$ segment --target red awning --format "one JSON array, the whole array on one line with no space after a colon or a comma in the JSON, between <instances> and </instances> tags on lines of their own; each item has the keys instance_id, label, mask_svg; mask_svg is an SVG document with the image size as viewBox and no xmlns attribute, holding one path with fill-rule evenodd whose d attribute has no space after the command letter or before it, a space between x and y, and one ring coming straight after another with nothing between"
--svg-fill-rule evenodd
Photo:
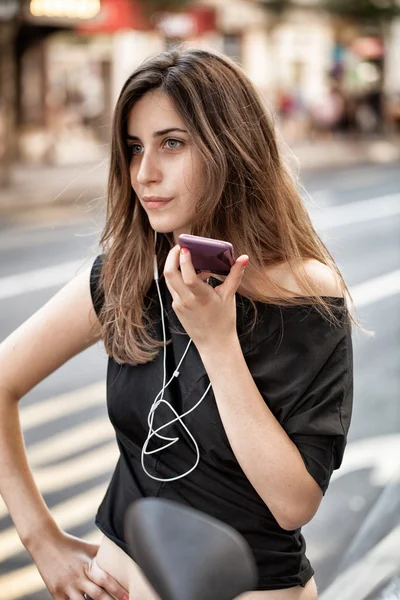
<instances>
[{"instance_id":1,"label":"red awning","mask_svg":"<svg viewBox=\"0 0 400 600\"><path fill-rule=\"evenodd\" d=\"M112 33L123 30L147 31L153 29L140 3L133 0L101 0L101 9L97 16L76 27L76 31L83 34Z\"/></svg>"}]
</instances>

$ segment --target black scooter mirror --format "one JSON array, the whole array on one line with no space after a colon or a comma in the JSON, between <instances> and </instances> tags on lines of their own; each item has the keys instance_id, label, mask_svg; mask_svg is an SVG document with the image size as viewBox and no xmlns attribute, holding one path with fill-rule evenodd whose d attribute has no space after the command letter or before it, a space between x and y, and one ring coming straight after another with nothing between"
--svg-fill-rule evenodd
<instances>
[{"instance_id":1,"label":"black scooter mirror","mask_svg":"<svg viewBox=\"0 0 400 600\"><path fill-rule=\"evenodd\" d=\"M157 498L146 498L136 502L128 509L125 519L125 532L128 545L131 554L156 592L162 600L232 600L243 593L254 589L257 579L257 572L252 553L246 541L236 530L201 512L168 500Z\"/></svg>"}]
</instances>

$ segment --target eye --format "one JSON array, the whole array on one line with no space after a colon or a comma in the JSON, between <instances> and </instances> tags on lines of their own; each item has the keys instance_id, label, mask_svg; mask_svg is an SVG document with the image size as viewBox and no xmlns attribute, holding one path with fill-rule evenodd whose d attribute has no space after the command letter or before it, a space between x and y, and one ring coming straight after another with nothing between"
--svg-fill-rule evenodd
<instances>
[{"instance_id":1,"label":"eye","mask_svg":"<svg viewBox=\"0 0 400 600\"><path fill-rule=\"evenodd\" d=\"M165 141L165 144L168 144L168 149L174 150L180 147L185 142L182 142L176 139L170 138Z\"/></svg>"},{"instance_id":2,"label":"eye","mask_svg":"<svg viewBox=\"0 0 400 600\"><path fill-rule=\"evenodd\" d=\"M129 147L130 151L132 155L137 155L141 153L143 149L143 147L139 144L131 144Z\"/></svg>"}]
</instances>

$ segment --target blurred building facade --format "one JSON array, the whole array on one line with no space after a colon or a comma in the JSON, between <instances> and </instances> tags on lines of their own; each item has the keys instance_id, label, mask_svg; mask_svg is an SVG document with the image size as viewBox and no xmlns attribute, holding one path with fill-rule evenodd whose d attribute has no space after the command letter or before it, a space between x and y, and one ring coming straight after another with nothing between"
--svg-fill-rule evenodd
<instances>
[{"instance_id":1,"label":"blurred building facade","mask_svg":"<svg viewBox=\"0 0 400 600\"><path fill-rule=\"evenodd\" d=\"M64 13L50 14L41 0L26 0L15 42L17 65L17 96L15 118L18 156L21 161L59 163L95 160L106 153L113 109L121 87L131 72L148 56L183 42L189 45L217 49L238 61L278 113L290 141L310 135L310 120L328 129L345 109L354 117L359 98L370 96L372 106L378 89L381 94L383 74L386 93L393 101L389 108L395 116L400 92L400 20L393 22L384 41L375 35L350 26L343 28L318 9L318 0L304 0L279 16L268 10L268 2L259 0L198 0L189 3L181 13L158 13L149 18L138 0L85 0L86 14L79 13L80 0L54 0L54 5L63 6ZM366 108L357 115L365 129L373 128L373 114ZM0 103L0 136L3 129Z\"/></svg>"}]
</instances>

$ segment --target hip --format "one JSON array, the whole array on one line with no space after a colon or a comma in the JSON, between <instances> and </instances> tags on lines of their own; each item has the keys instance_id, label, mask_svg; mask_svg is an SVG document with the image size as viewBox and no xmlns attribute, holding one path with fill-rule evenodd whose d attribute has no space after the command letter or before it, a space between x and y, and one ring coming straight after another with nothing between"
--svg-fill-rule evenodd
<instances>
[{"instance_id":1,"label":"hip","mask_svg":"<svg viewBox=\"0 0 400 600\"><path fill-rule=\"evenodd\" d=\"M158 596L151 587L137 564L118 546L111 540L105 536L103 536L96 558L96 561L100 568L107 572L119 582L121 586L128 590L130 600L160 600ZM297 586L289 588L277 590L266 590L249 592L240 596L237 600L317 600L317 590L313 576L304 587Z\"/></svg>"}]
</instances>

